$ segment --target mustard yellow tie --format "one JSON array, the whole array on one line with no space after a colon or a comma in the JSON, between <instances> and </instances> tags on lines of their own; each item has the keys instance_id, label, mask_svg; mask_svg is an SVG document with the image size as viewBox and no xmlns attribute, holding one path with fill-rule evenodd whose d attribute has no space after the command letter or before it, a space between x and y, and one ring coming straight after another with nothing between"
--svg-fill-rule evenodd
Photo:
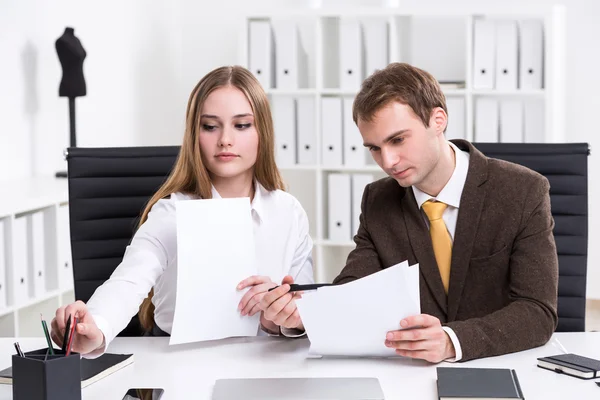
<instances>
[{"instance_id":1,"label":"mustard yellow tie","mask_svg":"<svg viewBox=\"0 0 600 400\"><path fill-rule=\"evenodd\" d=\"M448 293L450 274L452 247L452 240L445 224L442 218L443 213L447 207L445 203L428 200L422 207L430 222L430 234L432 241L435 256L446 294Z\"/></svg>"}]
</instances>

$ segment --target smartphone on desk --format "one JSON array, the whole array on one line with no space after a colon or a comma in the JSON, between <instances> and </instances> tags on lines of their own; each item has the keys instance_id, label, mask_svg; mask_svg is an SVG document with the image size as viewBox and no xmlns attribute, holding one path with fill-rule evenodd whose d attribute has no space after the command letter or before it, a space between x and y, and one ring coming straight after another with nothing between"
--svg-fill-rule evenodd
<instances>
[{"instance_id":1,"label":"smartphone on desk","mask_svg":"<svg viewBox=\"0 0 600 400\"><path fill-rule=\"evenodd\" d=\"M159 400L163 396L164 390L160 388L132 388L127 391L122 400Z\"/></svg>"}]
</instances>

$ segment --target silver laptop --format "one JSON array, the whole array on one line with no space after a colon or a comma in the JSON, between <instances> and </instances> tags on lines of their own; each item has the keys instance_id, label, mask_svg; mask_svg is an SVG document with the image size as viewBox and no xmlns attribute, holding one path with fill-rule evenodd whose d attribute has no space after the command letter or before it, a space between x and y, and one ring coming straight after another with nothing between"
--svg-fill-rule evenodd
<instances>
[{"instance_id":1,"label":"silver laptop","mask_svg":"<svg viewBox=\"0 0 600 400\"><path fill-rule=\"evenodd\" d=\"M213 392L212 400L275 400L363 400L385 400L381 387L377 378L364 377L356 378L331 378L267 378L245 379L220 379L216 381Z\"/></svg>"}]
</instances>

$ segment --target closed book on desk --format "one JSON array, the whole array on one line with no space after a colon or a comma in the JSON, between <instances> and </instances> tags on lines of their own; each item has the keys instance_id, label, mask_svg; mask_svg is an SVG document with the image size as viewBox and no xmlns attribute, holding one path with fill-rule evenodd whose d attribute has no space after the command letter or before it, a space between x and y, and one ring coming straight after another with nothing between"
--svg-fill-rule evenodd
<instances>
[{"instance_id":1,"label":"closed book on desk","mask_svg":"<svg viewBox=\"0 0 600 400\"><path fill-rule=\"evenodd\" d=\"M473 368L459 368L437 367L437 376L438 396L439 400L457 400L462 399L466 400L491 399L500 399L504 400L513 399L524 399L515 370L509 369Z\"/></svg>"},{"instance_id":2,"label":"closed book on desk","mask_svg":"<svg viewBox=\"0 0 600 400\"><path fill-rule=\"evenodd\" d=\"M538 358L538 366L542 368L551 370L558 373L562 373L584 379L591 379L600 377L600 360L593 359L570 353L546 357Z\"/></svg>"},{"instance_id":3,"label":"closed book on desk","mask_svg":"<svg viewBox=\"0 0 600 400\"><path fill-rule=\"evenodd\" d=\"M99 357L94 359L81 358L81 387L84 388L101 379L119 370L132 363L134 360L133 354L116 354L106 353ZM12 384L12 368L10 367L0 371L0 384Z\"/></svg>"}]
</instances>

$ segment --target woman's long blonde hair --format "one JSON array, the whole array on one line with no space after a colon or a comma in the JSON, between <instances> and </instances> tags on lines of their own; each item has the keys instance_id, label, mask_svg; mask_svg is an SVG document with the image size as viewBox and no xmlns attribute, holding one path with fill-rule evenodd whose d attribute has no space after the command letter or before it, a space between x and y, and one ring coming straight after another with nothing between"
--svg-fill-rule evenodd
<instances>
[{"instance_id":1,"label":"woman's long blonde hair","mask_svg":"<svg viewBox=\"0 0 600 400\"><path fill-rule=\"evenodd\" d=\"M270 191L278 189L284 190L284 184L275 162L274 147L274 131L272 117L267 96L260 84L250 71L240 66L229 66L215 69L202 78L190 94L186 112L186 126L182 145L174 167L166 181L147 203L140 220L140 226L145 222L151 209L159 200L168 197L171 193L182 192L198 196L199 198L208 199L212 197L212 187L209 174L202 160L199 141L200 119L203 105L209 95L215 90L222 87L231 86L240 90L244 93L250 104L254 115L255 124L259 137L257 160L254 169L254 177L265 189ZM151 331L154 325L154 306L152 302L153 288L140 307L139 318L143 329L147 332Z\"/></svg>"}]
</instances>

